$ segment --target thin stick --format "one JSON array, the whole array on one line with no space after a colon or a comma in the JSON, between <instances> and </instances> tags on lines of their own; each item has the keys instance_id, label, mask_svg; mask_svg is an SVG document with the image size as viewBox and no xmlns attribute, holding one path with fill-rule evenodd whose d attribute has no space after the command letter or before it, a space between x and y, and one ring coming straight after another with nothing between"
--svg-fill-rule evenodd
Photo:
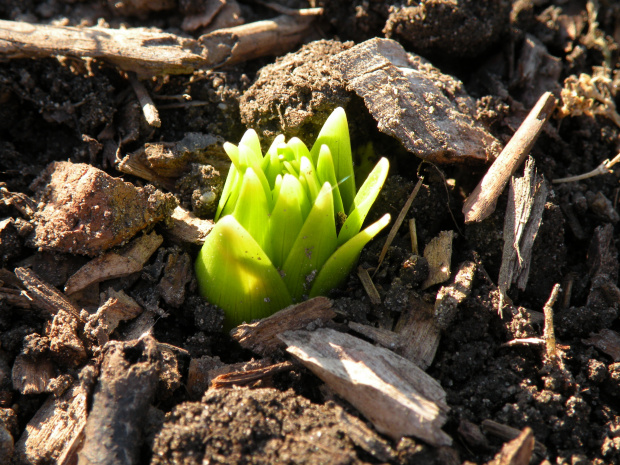
<instances>
[{"instance_id":1,"label":"thin stick","mask_svg":"<svg viewBox=\"0 0 620 465\"><path fill-rule=\"evenodd\" d=\"M415 255L419 255L419 250L416 225L415 218L411 218L409 221L409 227L411 242L412 249L412 253Z\"/></svg>"},{"instance_id":2,"label":"thin stick","mask_svg":"<svg viewBox=\"0 0 620 465\"><path fill-rule=\"evenodd\" d=\"M375 276L383 261L387 252L401 225L418 192L422 185L424 178L420 177L417 183L402 209L397 218L389 233L385 243L380 254L379 261L377 266L372 276Z\"/></svg>"},{"instance_id":3,"label":"thin stick","mask_svg":"<svg viewBox=\"0 0 620 465\"><path fill-rule=\"evenodd\" d=\"M611 168L620 161L620 153L611 160L607 159L604 161L592 171L579 175L572 176L563 178L555 179L551 182L556 183L574 182L605 174L609 174L613 172Z\"/></svg>"},{"instance_id":4,"label":"thin stick","mask_svg":"<svg viewBox=\"0 0 620 465\"><path fill-rule=\"evenodd\" d=\"M510 178L522 163L531 150L536 140L553 111L555 107L555 97L550 92L546 92L540 98L499 156L494 162L478 185L464 203L463 211L466 223L482 221L494 211L497 199L501 194Z\"/></svg>"},{"instance_id":5,"label":"thin stick","mask_svg":"<svg viewBox=\"0 0 620 465\"><path fill-rule=\"evenodd\" d=\"M360 265L358 268L358 276L372 304L377 305L381 305L381 298L367 270Z\"/></svg>"},{"instance_id":6,"label":"thin stick","mask_svg":"<svg viewBox=\"0 0 620 465\"><path fill-rule=\"evenodd\" d=\"M153 127L161 127L161 122L158 111L146 88L138 79L135 73L131 72L129 73L129 79L140 104L145 118L148 124Z\"/></svg>"},{"instance_id":7,"label":"thin stick","mask_svg":"<svg viewBox=\"0 0 620 465\"><path fill-rule=\"evenodd\" d=\"M544 331L544 338L546 346L546 352L548 359L552 360L556 358L557 354L555 336L553 322L553 306L558 297L561 288L559 284L555 284L553 288L550 296L543 309L545 318Z\"/></svg>"}]
</instances>

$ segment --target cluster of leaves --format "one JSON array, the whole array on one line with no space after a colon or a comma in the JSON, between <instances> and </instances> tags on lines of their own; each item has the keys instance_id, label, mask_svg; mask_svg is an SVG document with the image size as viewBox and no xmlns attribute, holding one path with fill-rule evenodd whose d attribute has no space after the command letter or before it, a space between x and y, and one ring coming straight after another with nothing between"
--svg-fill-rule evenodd
<instances>
[{"instance_id":1,"label":"cluster of leaves","mask_svg":"<svg viewBox=\"0 0 620 465\"><path fill-rule=\"evenodd\" d=\"M286 142L283 135L278 136L263 157L257 132L248 129L238 146L226 142L224 148L232 162L215 217L217 222L202 248L195 266L200 290L203 298L225 310L228 327L270 315L276 311L305 298L323 295L343 282L357 261L362 248L390 222L389 214L360 232L365 218L385 181L389 167L388 160L382 157L356 194L347 118L343 109L338 107L328 118L311 150L297 137ZM336 225L339 219L343 222L339 232Z\"/></svg>"}]
</instances>

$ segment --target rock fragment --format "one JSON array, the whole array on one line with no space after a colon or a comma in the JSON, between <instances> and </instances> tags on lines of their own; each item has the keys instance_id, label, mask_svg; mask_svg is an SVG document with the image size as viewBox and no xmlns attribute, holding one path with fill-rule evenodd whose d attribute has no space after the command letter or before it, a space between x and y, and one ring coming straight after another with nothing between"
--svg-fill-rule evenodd
<instances>
[{"instance_id":1,"label":"rock fragment","mask_svg":"<svg viewBox=\"0 0 620 465\"><path fill-rule=\"evenodd\" d=\"M92 256L128 240L141 230L158 222L169 216L176 203L172 195L163 193L150 186L138 188L131 184L110 176L101 170L86 164L74 164L70 162L54 162L48 166L41 176L34 183L32 187L37 193L39 204L35 217L36 227L32 244L43 250L58 252L83 254Z\"/></svg>"}]
</instances>

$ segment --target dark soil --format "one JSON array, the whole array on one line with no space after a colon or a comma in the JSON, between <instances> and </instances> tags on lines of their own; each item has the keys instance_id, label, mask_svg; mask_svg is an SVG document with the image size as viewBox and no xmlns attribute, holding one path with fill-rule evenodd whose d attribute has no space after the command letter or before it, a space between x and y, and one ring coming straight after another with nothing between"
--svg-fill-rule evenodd
<instances>
[{"instance_id":1,"label":"dark soil","mask_svg":"<svg viewBox=\"0 0 620 465\"><path fill-rule=\"evenodd\" d=\"M499 316L497 282L502 255L507 193L500 198L495 213L482 223L465 226L460 208L483 174L485 166L463 164L431 166L379 131L362 102L328 66L328 57L372 37L390 37L463 82L465 91L475 99L477 120L505 145L542 91L559 92L569 75L594 74L593 68L608 64L612 102L619 102L620 3L599 0L596 27L583 1L488 0L399 2L386 1L290 1L281 3L293 8L325 6L325 13L306 41L325 40L287 58L269 57L223 69L145 81L154 96L188 95L205 105L168 109L160 99L161 129L152 129L144 122L129 81L117 69L96 60L85 61L64 57L0 61L0 181L8 191L35 195L30 186L51 162L67 160L94 165L114 176L122 176L113 166L117 147L123 156L151 142L175 142L196 131L237 143L247 126L256 128L266 144L280 131L311 143L324 118L337 106L346 107L355 151L372 141L376 155L391 158L391 175L370 216L373 220L387 211L395 217L414 186L418 170L426 180L406 219L415 218L421 249L442 230L455 230L452 266L471 259L479 265L473 288L442 337L434 362L427 371L445 388L451 410L444 429L454 440L453 447L436 449L412 437L395 442L382 436L311 373L300 367L247 388L190 393L186 388L189 360L206 357L221 364L247 361L253 357L222 332L221 313L199 299L193 281L182 304L169 305L156 290L168 255L181 252L167 239L142 273L112 284L155 313L153 335L159 342L182 348L162 370L153 405L145 418L140 463L167 464L235 463L434 463L438 464L485 463L495 456L507 440L478 430L485 419L518 428L531 427L538 443L531 463L564 464L620 464L620 360L585 341L603 330L620 330L617 250L619 174L611 173L571 183L551 184L540 231L535 243L528 287L509 291L510 303ZM419 290L427 270L424 260L412 259L407 219L375 280L384 305L371 305L356 275L333 294L339 323L355 321L391 330L414 293L433 303L438 286ZM531 152L539 171L548 180L589 172L620 150L620 128L607 116L556 112ZM11 370L19 353L49 357L45 317L0 300L0 450L9 450L49 394L22 395L12 385ZM183 16L180 9L117 17L107 1L0 1L0 19L93 26L102 17L108 25L147 26L178 32ZM9 270L30 265L43 280L60 288L85 259L74 254L37 251L26 239L33 229L21 220L0 235L0 266ZM547 362L543 345L503 345L516 338L542 337L543 325L538 316L556 282L564 289L555 308L555 329L562 367ZM527 39L547 49L532 75L524 75L521 68ZM275 16L259 2L242 1L240 7L247 22ZM54 359L56 378L77 381L86 362L77 367ZM378 238L362 253L361 263L374 267L384 239ZM16 208L0 203L0 218L22 218ZM141 187L146 182L128 175L122 178ZM178 200L191 210L191 193ZM194 259L198 247L181 246ZM480 433L475 439L464 431L471 426ZM273 353L272 360L285 360L284 353ZM117 333L132 330L127 323Z\"/></svg>"}]
</instances>

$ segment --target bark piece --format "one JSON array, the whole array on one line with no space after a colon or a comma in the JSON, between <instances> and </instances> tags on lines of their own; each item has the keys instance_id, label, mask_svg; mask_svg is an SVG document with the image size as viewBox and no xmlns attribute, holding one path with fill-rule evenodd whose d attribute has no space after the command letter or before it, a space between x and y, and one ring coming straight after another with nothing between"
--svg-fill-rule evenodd
<instances>
[{"instance_id":1,"label":"bark piece","mask_svg":"<svg viewBox=\"0 0 620 465\"><path fill-rule=\"evenodd\" d=\"M504 297L512 284L516 283L519 289L525 290L529 275L533 245L541 223L548 192L544 179L538 175L531 156L526 163L523 178L512 178L509 194L508 203L504 224L504 246L498 282L500 293L500 313Z\"/></svg>"},{"instance_id":2,"label":"bark piece","mask_svg":"<svg viewBox=\"0 0 620 465\"><path fill-rule=\"evenodd\" d=\"M493 160L500 152L500 143L455 102L455 94L460 93L463 101L468 100L460 82L455 80L452 89L440 87L436 82L439 71L410 54L394 40L374 38L339 54L331 60L332 65L342 73L350 88L363 98L367 107L377 122L379 130L398 139L411 152L423 159L438 163L449 163Z\"/></svg>"},{"instance_id":3,"label":"bark piece","mask_svg":"<svg viewBox=\"0 0 620 465\"><path fill-rule=\"evenodd\" d=\"M463 262L459 267L454 279L454 283L447 286L443 286L438 292L434 310L434 318L437 326L444 330L450 325L456 314L458 306L464 299L468 297L472 289L473 280L476 270L476 264L473 262Z\"/></svg>"},{"instance_id":4,"label":"bark piece","mask_svg":"<svg viewBox=\"0 0 620 465\"><path fill-rule=\"evenodd\" d=\"M590 338L581 340L584 344L591 345L612 357L615 362L620 362L620 334L610 329L602 329L597 333L592 334Z\"/></svg>"},{"instance_id":5,"label":"bark piece","mask_svg":"<svg viewBox=\"0 0 620 465\"><path fill-rule=\"evenodd\" d=\"M141 148L125 156L117 167L119 171L137 176L165 187L174 187L176 179L189 171L192 163L208 164L212 165L223 173L226 173L231 162L223 150L224 139L209 134L195 133L187 133L183 139L177 142L155 142L147 143Z\"/></svg>"},{"instance_id":6,"label":"bark piece","mask_svg":"<svg viewBox=\"0 0 620 465\"><path fill-rule=\"evenodd\" d=\"M403 436L413 435L436 446L451 445L452 439L440 429L447 419L448 407L445 400L446 395L439 383L412 363L388 350L373 345L354 337L325 327L314 331L288 331L278 337L288 345L287 350L324 381L337 393L353 405L374 424L378 431L398 440Z\"/></svg>"},{"instance_id":7,"label":"bark piece","mask_svg":"<svg viewBox=\"0 0 620 465\"><path fill-rule=\"evenodd\" d=\"M500 438L511 441L517 439L523 432L516 428L496 422L492 420L482 420L482 428L489 433ZM535 440L533 448L534 452L540 455L545 455L547 451L546 446Z\"/></svg>"},{"instance_id":8,"label":"bark piece","mask_svg":"<svg viewBox=\"0 0 620 465\"><path fill-rule=\"evenodd\" d=\"M51 325L47 331L47 335L50 339L50 349L52 353L59 362L66 366L75 367L83 363L87 358L86 350L82 341L78 336L78 329L79 321L67 312L61 310L55 315Z\"/></svg>"},{"instance_id":9,"label":"bark piece","mask_svg":"<svg viewBox=\"0 0 620 465\"><path fill-rule=\"evenodd\" d=\"M549 54L546 46L534 36L530 34L526 34L517 65L515 80L524 88L520 99L527 108L533 106L541 95L547 91L551 91L558 96L561 90L559 83L562 70L562 60Z\"/></svg>"},{"instance_id":10,"label":"bark piece","mask_svg":"<svg viewBox=\"0 0 620 465\"><path fill-rule=\"evenodd\" d=\"M20 256L22 248L22 241L19 236L18 232L14 225L15 221L13 218L7 218L0 221L0 266L5 266L12 260Z\"/></svg>"},{"instance_id":11,"label":"bark piece","mask_svg":"<svg viewBox=\"0 0 620 465\"><path fill-rule=\"evenodd\" d=\"M209 25L216 16L227 3L225 0L208 0L203 7L202 11L186 16L183 20L181 27L184 31L190 32Z\"/></svg>"},{"instance_id":12,"label":"bark piece","mask_svg":"<svg viewBox=\"0 0 620 465\"><path fill-rule=\"evenodd\" d=\"M532 149L538 137L556 106L555 98L550 92L546 92L540 98L511 139L491 166L483 178L465 202L462 209L466 223L483 221L494 211L497 200L503 191L510 178L521 164Z\"/></svg>"},{"instance_id":13,"label":"bark piece","mask_svg":"<svg viewBox=\"0 0 620 465\"><path fill-rule=\"evenodd\" d=\"M450 267L452 252L453 231L442 231L439 235L431 240L426 246L424 250L423 256L427 259L429 267L429 272L428 276L422 285L420 289L426 289L431 286L447 281L450 277L451 272Z\"/></svg>"},{"instance_id":14,"label":"bark piece","mask_svg":"<svg viewBox=\"0 0 620 465\"><path fill-rule=\"evenodd\" d=\"M384 462L396 462L397 457L395 452L387 441L382 438L362 421L358 418L350 414L343 410L340 411L340 425L352 441L358 446L378 460Z\"/></svg>"},{"instance_id":15,"label":"bark piece","mask_svg":"<svg viewBox=\"0 0 620 465\"><path fill-rule=\"evenodd\" d=\"M154 397L157 386L160 364L160 356L156 342L152 337L148 336L139 340L128 342L110 342L105 348L99 381L94 394L93 403L85 429L84 445L79 454L79 465L134 464L139 463L139 452L142 440L143 419L146 415Z\"/></svg>"},{"instance_id":16,"label":"bark piece","mask_svg":"<svg viewBox=\"0 0 620 465\"><path fill-rule=\"evenodd\" d=\"M289 371L296 366L290 362L286 361L259 368L241 372L233 372L220 375L211 380L211 388L222 388L236 386L244 386L274 375L284 371Z\"/></svg>"},{"instance_id":17,"label":"bark piece","mask_svg":"<svg viewBox=\"0 0 620 465\"><path fill-rule=\"evenodd\" d=\"M83 331L87 334L101 346L108 342L109 337L118 326L119 322L134 319L142 313L143 309L137 302L122 291L116 292L111 288L107 295L107 299L99 308L95 314L90 316Z\"/></svg>"},{"instance_id":18,"label":"bark piece","mask_svg":"<svg viewBox=\"0 0 620 465\"><path fill-rule=\"evenodd\" d=\"M15 275L21 280L23 285L26 289L25 292L32 302L34 306L45 311L50 315L55 315L61 311L65 312L77 320L82 322L79 309L63 295L60 291L44 282L37 276L35 272L26 268L19 267L15 269Z\"/></svg>"},{"instance_id":19,"label":"bark piece","mask_svg":"<svg viewBox=\"0 0 620 465\"><path fill-rule=\"evenodd\" d=\"M321 8L307 10L314 14L294 17L283 15L267 20L219 30L203 35L196 40L184 38L171 33L153 32L142 28L116 29L94 27L86 28L55 26L0 20L0 56L7 58L59 55L68 56L102 58L126 71L132 71L143 77L170 74L189 74L198 69L208 69L233 64L267 55L279 55L291 49L304 38L314 18L323 13Z\"/></svg>"},{"instance_id":20,"label":"bark piece","mask_svg":"<svg viewBox=\"0 0 620 465\"><path fill-rule=\"evenodd\" d=\"M409 307L402 315L397 324L395 329L399 337L399 342L396 352L419 367L424 370L431 365L439 345L441 330L435 321L433 306L418 297L413 297L409 299Z\"/></svg>"},{"instance_id":21,"label":"bark piece","mask_svg":"<svg viewBox=\"0 0 620 465\"><path fill-rule=\"evenodd\" d=\"M137 188L130 183L111 177L101 170L85 164L75 164L68 162L54 162L47 167L42 176L35 181L33 187L37 192L40 203L36 216L36 229L33 245L47 251L95 255L131 238L139 231L167 217L176 205L176 201L171 194L164 194L150 186L143 188Z\"/></svg>"},{"instance_id":22,"label":"bark piece","mask_svg":"<svg viewBox=\"0 0 620 465\"><path fill-rule=\"evenodd\" d=\"M74 464L86 423L87 413L87 402L89 391L85 385L79 384L69 388L58 400L53 396L49 397L30 421L15 447L16 455L21 463L37 465L49 464L50 460L59 465L67 465Z\"/></svg>"},{"instance_id":23,"label":"bark piece","mask_svg":"<svg viewBox=\"0 0 620 465\"><path fill-rule=\"evenodd\" d=\"M143 266L163 242L163 237L153 232L152 233L140 236L124 247L116 251L110 251L92 260L82 267L67 280L64 291L68 296L83 289L95 283L117 278L125 277L142 270Z\"/></svg>"},{"instance_id":24,"label":"bark piece","mask_svg":"<svg viewBox=\"0 0 620 465\"><path fill-rule=\"evenodd\" d=\"M175 251L168 255L164 270L163 276L157 286L157 289L166 303L176 308L181 306L185 300L185 287L191 280L193 276L193 267L189 254Z\"/></svg>"},{"instance_id":25,"label":"bark piece","mask_svg":"<svg viewBox=\"0 0 620 465\"><path fill-rule=\"evenodd\" d=\"M521 432L518 437L504 445L499 453L487 465L529 465L533 452L535 441L532 429L526 426Z\"/></svg>"},{"instance_id":26,"label":"bark piece","mask_svg":"<svg viewBox=\"0 0 620 465\"><path fill-rule=\"evenodd\" d=\"M214 227L214 222L211 220L204 220L197 217L192 213L180 207L176 207L171 216L172 227L166 231L174 240L184 243L190 243L200 245L204 244L206 237Z\"/></svg>"},{"instance_id":27,"label":"bark piece","mask_svg":"<svg viewBox=\"0 0 620 465\"><path fill-rule=\"evenodd\" d=\"M24 395L47 393L48 382L55 377L55 369L51 360L41 357L34 359L23 354L19 354L13 364L12 375L13 388Z\"/></svg>"},{"instance_id":28,"label":"bark piece","mask_svg":"<svg viewBox=\"0 0 620 465\"><path fill-rule=\"evenodd\" d=\"M332 301L324 297L316 297L307 301L286 308L269 317L254 323L240 325L231 331L231 337L243 347L261 355L268 355L277 348L283 345L278 335L286 331L306 328L311 325L315 327L323 324L327 321L333 319L336 315L332 308Z\"/></svg>"},{"instance_id":29,"label":"bark piece","mask_svg":"<svg viewBox=\"0 0 620 465\"><path fill-rule=\"evenodd\" d=\"M211 378L209 374L214 369L224 366L219 357L203 356L203 357L191 359L188 372L187 388L192 398L199 399L209 387L211 383Z\"/></svg>"}]
</instances>

